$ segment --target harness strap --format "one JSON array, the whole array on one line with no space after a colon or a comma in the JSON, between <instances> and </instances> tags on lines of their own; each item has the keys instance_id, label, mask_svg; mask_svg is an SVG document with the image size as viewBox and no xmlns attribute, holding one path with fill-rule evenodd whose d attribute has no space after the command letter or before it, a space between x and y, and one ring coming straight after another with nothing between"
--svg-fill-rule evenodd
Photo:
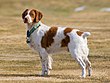
<instances>
[{"instance_id":1,"label":"harness strap","mask_svg":"<svg viewBox=\"0 0 110 83\"><path fill-rule=\"evenodd\" d=\"M26 42L29 43L30 43L30 37L33 32L40 26L41 26L39 22L34 26L33 26L31 30L29 30L31 31L27 30L27 37L26 40L27 38Z\"/></svg>"}]
</instances>

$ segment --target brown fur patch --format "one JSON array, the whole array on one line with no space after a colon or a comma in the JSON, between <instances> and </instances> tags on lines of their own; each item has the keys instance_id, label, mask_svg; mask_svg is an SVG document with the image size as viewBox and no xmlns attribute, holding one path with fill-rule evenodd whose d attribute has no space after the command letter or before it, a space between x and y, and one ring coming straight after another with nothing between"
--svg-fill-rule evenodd
<instances>
[{"instance_id":1,"label":"brown fur patch","mask_svg":"<svg viewBox=\"0 0 110 83\"><path fill-rule=\"evenodd\" d=\"M42 19L43 15L41 12L34 9L33 8L30 12L30 16L31 16L33 22L37 23L38 22Z\"/></svg>"},{"instance_id":2,"label":"brown fur patch","mask_svg":"<svg viewBox=\"0 0 110 83\"><path fill-rule=\"evenodd\" d=\"M43 36L41 41L41 45L43 48L47 48L47 47L51 46L51 45L54 41L53 37L56 35L57 31L58 28L56 27L52 27L49 29L50 30L46 32L44 36Z\"/></svg>"},{"instance_id":3,"label":"brown fur patch","mask_svg":"<svg viewBox=\"0 0 110 83\"><path fill-rule=\"evenodd\" d=\"M36 17L36 13L34 12L37 10L32 9L34 10L31 10L29 14L31 17L32 21L34 21Z\"/></svg>"},{"instance_id":4,"label":"brown fur patch","mask_svg":"<svg viewBox=\"0 0 110 83\"><path fill-rule=\"evenodd\" d=\"M66 28L64 31L64 35L66 36L61 42L61 47L63 47L67 46L70 41L70 39L68 35L66 34L72 31L74 29L72 28Z\"/></svg>"},{"instance_id":5,"label":"brown fur patch","mask_svg":"<svg viewBox=\"0 0 110 83\"><path fill-rule=\"evenodd\" d=\"M79 31L75 32L80 36L84 33L80 31Z\"/></svg>"},{"instance_id":6,"label":"brown fur patch","mask_svg":"<svg viewBox=\"0 0 110 83\"><path fill-rule=\"evenodd\" d=\"M26 9L22 14L22 19L24 19L24 18L27 14L29 9Z\"/></svg>"}]
</instances>

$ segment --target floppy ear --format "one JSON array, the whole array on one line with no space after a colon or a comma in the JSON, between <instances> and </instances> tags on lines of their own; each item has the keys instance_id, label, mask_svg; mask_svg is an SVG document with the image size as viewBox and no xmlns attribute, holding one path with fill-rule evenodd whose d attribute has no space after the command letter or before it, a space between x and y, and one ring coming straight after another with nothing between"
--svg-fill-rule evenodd
<instances>
[{"instance_id":1,"label":"floppy ear","mask_svg":"<svg viewBox=\"0 0 110 83\"><path fill-rule=\"evenodd\" d=\"M42 13L36 10L34 10L35 13L35 17L34 22L38 22L42 19L43 15Z\"/></svg>"},{"instance_id":2,"label":"floppy ear","mask_svg":"<svg viewBox=\"0 0 110 83\"><path fill-rule=\"evenodd\" d=\"M26 14L26 12L30 9L26 9L22 14L22 18L23 20Z\"/></svg>"}]
</instances>

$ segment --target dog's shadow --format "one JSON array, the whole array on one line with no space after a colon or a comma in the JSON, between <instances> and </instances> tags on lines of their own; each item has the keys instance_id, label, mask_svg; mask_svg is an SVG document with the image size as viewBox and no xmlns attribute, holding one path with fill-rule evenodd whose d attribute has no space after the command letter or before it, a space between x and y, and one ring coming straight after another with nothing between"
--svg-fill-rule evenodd
<instances>
[{"instance_id":1,"label":"dog's shadow","mask_svg":"<svg viewBox=\"0 0 110 83\"><path fill-rule=\"evenodd\" d=\"M53 75L43 76L39 74L0 74L0 77L56 77L60 75Z\"/></svg>"},{"instance_id":2,"label":"dog's shadow","mask_svg":"<svg viewBox=\"0 0 110 83\"><path fill-rule=\"evenodd\" d=\"M42 75L36 74L0 74L0 77L42 77Z\"/></svg>"},{"instance_id":3,"label":"dog's shadow","mask_svg":"<svg viewBox=\"0 0 110 83\"><path fill-rule=\"evenodd\" d=\"M57 74L59 75L53 75L43 76L39 74L0 74L0 77L27 77L25 78L30 77L35 77L35 78L39 77L43 78L41 77L50 78L48 77L59 79L73 79L77 77L74 76L62 75ZM78 76L78 78L79 78L79 77Z\"/></svg>"}]
</instances>

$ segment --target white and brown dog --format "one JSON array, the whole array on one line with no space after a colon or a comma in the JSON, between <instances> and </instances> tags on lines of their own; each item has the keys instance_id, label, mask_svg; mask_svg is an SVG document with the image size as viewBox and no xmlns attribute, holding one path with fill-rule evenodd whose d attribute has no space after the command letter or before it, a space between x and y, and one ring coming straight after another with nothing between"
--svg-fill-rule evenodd
<instances>
[{"instance_id":1,"label":"white and brown dog","mask_svg":"<svg viewBox=\"0 0 110 83\"><path fill-rule=\"evenodd\" d=\"M47 75L49 74L49 70L52 69L52 61L53 61L50 55L51 54L59 51L61 48L66 47L66 50L70 52L72 57L78 62L82 69L82 77L85 78L86 76L86 68L88 68L89 77L91 74L91 64L88 58L89 51L87 43L87 36L91 35L90 34L89 32L84 32L80 31L77 29L66 27L51 27L47 26L41 22L42 17L43 17L42 13L34 9L26 9L22 14L22 18L25 24L26 22L27 26L27 42L30 47L36 51L38 51L41 59L42 65L42 76Z\"/></svg>"}]
</instances>

